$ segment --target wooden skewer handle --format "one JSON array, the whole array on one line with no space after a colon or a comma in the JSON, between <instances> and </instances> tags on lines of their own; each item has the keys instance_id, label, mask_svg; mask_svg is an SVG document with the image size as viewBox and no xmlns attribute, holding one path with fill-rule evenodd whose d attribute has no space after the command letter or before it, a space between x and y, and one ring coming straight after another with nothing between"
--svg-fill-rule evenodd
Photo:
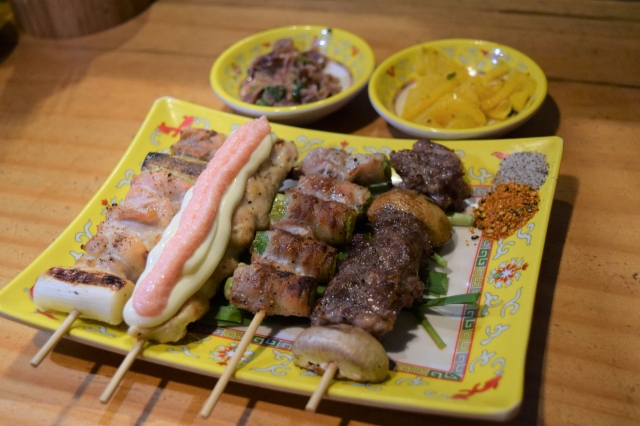
<instances>
[{"instance_id":1,"label":"wooden skewer handle","mask_svg":"<svg viewBox=\"0 0 640 426\"><path fill-rule=\"evenodd\" d=\"M53 349L63 336L70 328L73 323L79 316L81 312L75 309L67 316L67 317L54 333L51 336L45 344L41 348L38 352L32 359L30 362L32 366L37 367L42 361Z\"/></svg>"},{"instance_id":2,"label":"wooden skewer handle","mask_svg":"<svg viewBox=\"0 0 640 426\"><path fill-rule=\"evenodd\" d=\"M330 362L327 367L324 373L318 386L312 395L305 408L306 411L311 412L315 412L322 398L326 392L338 369L338 365L334 362Z\"/></svg>"},{"instance_id":3,"label":"wooden skewer handle","mask_svg":"<svg viewBox=\"0 0 640 426\"><path fill-rule=\"evenodd\" d=\"M212 392L201 410L200 415L205 418L208 418L230 379L235 372L236 368L249 344L253 338L257 329L262 322L266 314L266 310L261 310L256 314L237 347L236 346L234 355L227 366L224 372L216 384Z\"/></svg>"},{"instance_id":4,"label":"wooden skewer handle","mask_svg":"<svg viewBox=\"0 0 640 426\"><path fill-rule=\"evenodd\" d=\"M138 340L120 365L118 369L99 399L103 403L108 402L115 390L122 380L125 374L129 369L141 351L146 341L144 340Z\"/></svg>"}]
</instances>

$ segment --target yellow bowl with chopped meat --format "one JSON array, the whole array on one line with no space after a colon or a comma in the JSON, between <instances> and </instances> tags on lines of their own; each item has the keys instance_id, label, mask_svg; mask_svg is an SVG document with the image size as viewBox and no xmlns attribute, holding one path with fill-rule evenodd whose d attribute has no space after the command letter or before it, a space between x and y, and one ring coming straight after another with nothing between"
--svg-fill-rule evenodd
<instances>
[{"instance_id":1,"label":"yellow bowl with chopped meat","mask_svg":"<svg viewBox=\"0 0 640 426\"><path fill-rule=\"evenodd\" d=\"M265 116L271 121L299 125L313 122L341 108L365 87L374 68L375 62L373 51L367 43L358 36L337 28L310 25L276 28L253 35L234 44L217 58L210 73L210 82L215 93L222 101L236 112L253 117Z\"/></svg>"},{"instance_id":2,"label":"yellow bowl with chopped meat","mask_svg":"<svg viewBox=\"0 0 640 426\"><path fill-rule=\"evenodd\" d=\"M547 81L544 72L532 59L515 49L494 42L468 39L448 39L422 43L400 51L382 62L373 73L369 86L369 97L375 109L391 125L413 136L437 139L469 139L501 136L521 125L537 111L546 97Z\"/></svg>"}]
</instances>

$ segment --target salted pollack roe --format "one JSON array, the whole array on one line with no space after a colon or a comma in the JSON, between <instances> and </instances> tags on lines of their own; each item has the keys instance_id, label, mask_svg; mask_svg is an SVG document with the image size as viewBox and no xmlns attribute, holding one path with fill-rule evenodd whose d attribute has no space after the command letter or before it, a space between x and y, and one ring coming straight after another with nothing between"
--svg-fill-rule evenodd
<instances>
[{"instance_id":1,"label":"salted pollack roe","mask_svg":"<svg viewBox=\"0 0 640 426\"><path fill-rule=\"evenodd\" d=\"M478 207L473 209L476 225L480 229L484 231L485 237L491 240L498 240L510 236L527 223L537 212L540 199L538 191L529 185L512 182L498 184L485 198L480 200Z\"/></svg>"},{"instance_id":2,"label":"salted pollack roe","mask_svg":"<svg viewBox=\"0 0 640 426\"><path fill-rule=\"evenodd\" d=\"M270 126L266 118L262 117L242 126L231 134L209 163L192 188L193 195L186 206L174 219L179 221L176 232L170 238L154 265L148 265L136 286L133 297L133 307L137 314L144 317L158 316L162 313L187 261L192 257L208 233L214 221L224 193L243 167L249 160L254 150L270 132Z\"/></svg>"}]
</instances>

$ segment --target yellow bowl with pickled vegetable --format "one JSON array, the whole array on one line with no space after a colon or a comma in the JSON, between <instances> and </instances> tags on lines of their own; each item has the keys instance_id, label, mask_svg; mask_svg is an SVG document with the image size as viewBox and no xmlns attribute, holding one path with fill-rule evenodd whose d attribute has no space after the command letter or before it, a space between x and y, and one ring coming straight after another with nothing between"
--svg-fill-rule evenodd
<instances>
[{"instance_id":1,"label":"yellow bowl with pickled vegetable","mask_svg":"<svg viewBox=\"0 0 640 426\"><path fill-rule=\"evenodd\" d=\"M360 92L366 86L375 66L375 59L371 47L361 38L351 33L334 27L308 25L297 25L268 30L248 37L232 45L219 56L211 69L210 82L215 93L224 103L238 113L252 117L265 116L272 121L288 124L306 124L317 120L341 108ZM254 59L272 51L275 42L284 38L291 38L297 51L307 51L313 46L331 61L331 70L323 69L340 80L341 90L336 94L324 99L304 104L289 106L263 106L243 101L240 95L240 87L247 77L247 71Z\"/></svg>"},{"instance_id":2,"label":"yellow bowl with pickled vegetable","mask_svg":"<svg viewBox=\"0 0 640 426\"><path fill-rule=\"evenodd\" d=\"M386 59L375 69L369 84L369 97L374 108L391 125L412 136L439 139L473 139L498 136L508 133L524 123L539 109L547 94L547 81L544 72L532 59L515 49L494 42L468 39L449 39L422 43L403 50Z\"/></svg>"}]
</instances>

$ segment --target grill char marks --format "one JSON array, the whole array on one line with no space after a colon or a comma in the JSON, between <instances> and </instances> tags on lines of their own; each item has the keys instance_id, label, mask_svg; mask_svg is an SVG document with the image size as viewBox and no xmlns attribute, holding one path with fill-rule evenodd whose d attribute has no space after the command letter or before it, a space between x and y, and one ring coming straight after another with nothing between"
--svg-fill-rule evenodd
<instances>
[{"instance_id":1,"label":"grill char marks","mask_svg":"<svg viewBox=\"0 0 640 426\"><path fill-rule=\"evenodd\" d=\"M252 247L252 263L264 262L277 264L283 270L303 276L310 276L321 282L328 282L335 273L335 258L337 250L325 243L313 239L307 238L278 229L259 233Z\"/></svg>"},{"instance_id":2,"label":"grill char marks","mask_svg":"<svg viewBox=\"0 0 640 426\"><path fill-rule=\"evenodd\" d=\"M206 167L206 163L202 161L185 157L180 157L173 155L169 155L161 153L149 153L146 157L142 165L142 171L163 171L174 175L192 184L196 181L198 177Z\"/></svg>"},{"instance_id":3,"label":"grill char marks","mask_svg":"<svg viewBox=\"0 0 640 426\"><path fill-rule=\"evenodd\" d=\"M70 284L89 284L106 287L115 292L118 291L125 286L126 281L116 276L102 272L92 271L86 271L70 268L54 267L47 270L47 275L48 275L58 280L66 282Z\"/></svg>"},{"instance_id":4,"label":"grill char marks","mask_svg":"<svg viewBox=\"0 0 640 426\"><path fill-rule=\"evenodd\" d=\"M186 127L181 130L180 139L176 144L172 145L171 149L172 155L191 157L208 162L212 159L216 152L222 145L226 139L225 135L212 130L208 130L190 127Z\"/></svg>"},{"instance_id":5,"label":"grill char marks","mask_svg":"<svg viewBox=\"0 0 640 426\"><path fill-rule=\"evenodd\" d=\"M443 210L450 208L456 211L463 211L465 206L464 200L471 196L471 190L469 186L463 179L464 174L460 160L453 151L446 147L421 139L415 143L412 150L402 150L398 152L392 152L390 156L392 166L403 179L399 186L403 189L412 189L425 195Z\"/></svg>"},{"instance_id":6,"label":"grill char marks","mask_svg":"<svg viewBox=\"0 0 640 426\"><path fill-rule=\"evenodd\" d=\"M420 267L426 265L427 259L432 250L425 225L409 213L394 211L386 211L379 214L371 225L373 230L373 236L369 241L362 233L356 236L348 257L341 265L338 273L330 282L323 296L314 309L311 319L313 325L324 325L346 323L359 327L379 338L393 328L397 315L402 308L409 307L417 300L421 298L424 287L418 275Z\"/></svg>"},{"instance_id":7,"label":"grill char marks","mask_svg":"<svg viewBox=\"0 0 640 426\"><path fill-rule=\"evenodd\" d=\"M266 315L309 316L311 311L310 307L314 299L317 286L316 280L310 277L297 275L280 269L275 265L265 262L239 266L234 273L234 283L231 289L230 302L234 305L255 313L266 309Z\"/></svg>"},{"instance_id":8,"label":"grill char marks","mask_svg":"<svg viewBox=\"0 0 640 426\"><path fill-rule=\"evenodd\" d=\"M296 189L303 194L316 196L324 201L333 200L344 204L356 211L359 215L363 214L367 205L371 200L371 193L368 189L353 183L320 175L308 175L300 178Z\"/></svg>"}]
</instances>

